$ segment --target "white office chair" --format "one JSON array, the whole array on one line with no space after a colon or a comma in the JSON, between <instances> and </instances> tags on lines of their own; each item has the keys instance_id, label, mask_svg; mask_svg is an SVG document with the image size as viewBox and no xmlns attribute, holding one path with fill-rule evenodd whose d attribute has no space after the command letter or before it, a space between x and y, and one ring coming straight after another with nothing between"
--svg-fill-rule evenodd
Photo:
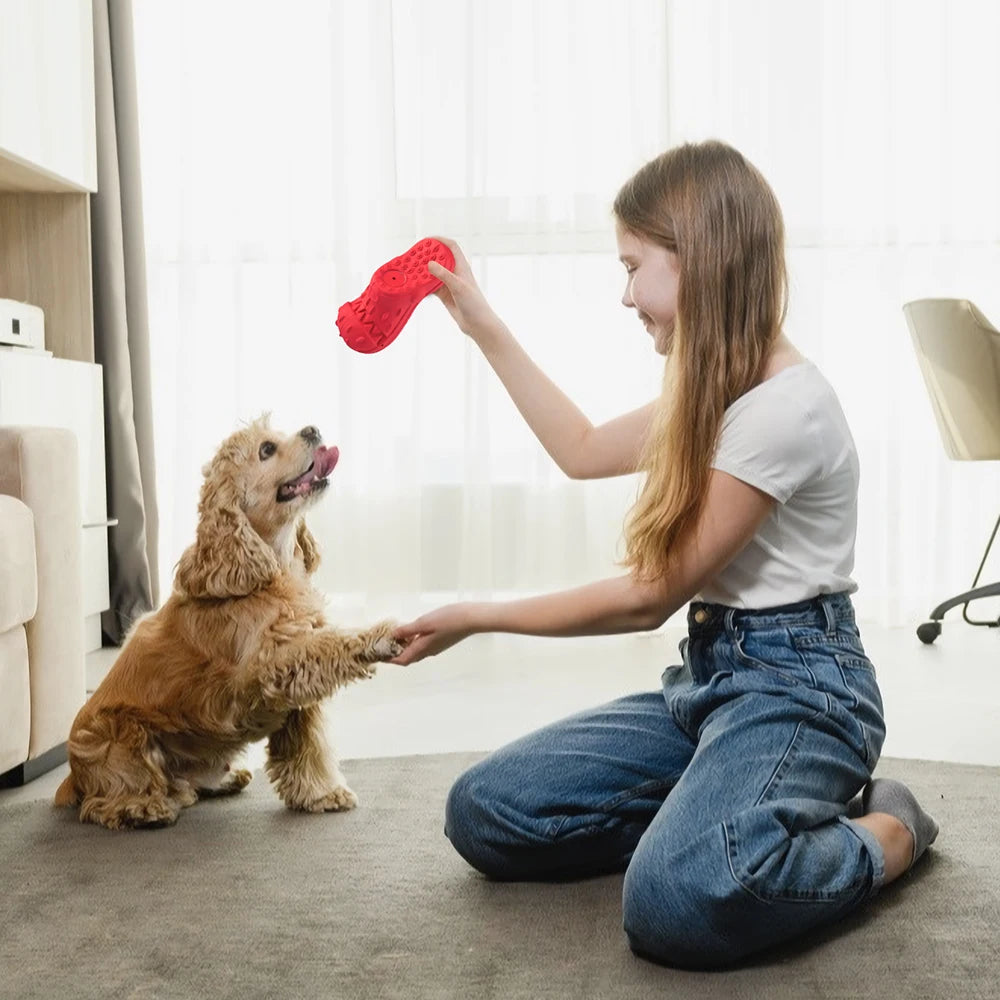
<instances>
[{"instance_id":1,"label":"white office chair","mask_svg":"<svg viewBox=\"0 0 1000 1000\"><path fill-rule=\"evenodd\" d=\"M971 302L963 299L923 299L906 303L903 308L946 452L950 458L957 460L1000 460L1000 333ZM940 635L942 619L947 611L959 605L963 605L963 617L968 624L999 627L1000 620L973 620L968 617L968 604L979 598L1000 596L1000 582L979 586L979 579L1000 525L998 516L970 590L940 603L930 614L930 620L917 627L917 635L923 643L932 643Z\"/></svg>"}]
</instances>

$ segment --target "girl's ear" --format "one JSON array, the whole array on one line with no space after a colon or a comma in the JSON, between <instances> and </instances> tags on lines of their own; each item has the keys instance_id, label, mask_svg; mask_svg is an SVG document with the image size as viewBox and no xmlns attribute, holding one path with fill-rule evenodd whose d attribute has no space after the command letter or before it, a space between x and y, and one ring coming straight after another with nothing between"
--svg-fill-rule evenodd
<instances>
[{"instance_id":1,"label":"girl's ear","mask_svg":"<svg viewBox=\"0 0 1000 1000\"><path fill-rule=\"evenodd\" d=\"M237 501L234 489L203 491L200 519L195 543L184 552L179 562L175 578L176 587L188 596L196 598L230 598L247 596L268 587L281 571L274 550L256 533Z\"/></svg>"},{"instance_id":2,"label":"girl's ear","mask_svg":"<svg viewBox=\"0 0 1000 1000\"><path fill-rule=\"evenodd\" d=\"M297 524L296 539L296 551L302 556L306 572L310 574L314 572L320 563L320 553L314 537L308 529L304 519L300 519Z\"/></svg>"}]
</instances>

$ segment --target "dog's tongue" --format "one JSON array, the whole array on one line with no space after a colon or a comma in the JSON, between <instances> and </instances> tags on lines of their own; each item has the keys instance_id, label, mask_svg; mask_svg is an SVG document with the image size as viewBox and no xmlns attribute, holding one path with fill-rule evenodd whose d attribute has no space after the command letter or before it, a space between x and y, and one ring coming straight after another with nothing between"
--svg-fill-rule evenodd
<instances>
[{"instance_id":1,"label":"dog's tongue","mask_svg":"<svg viewBox=\"0 0 1000 1000\"><path fill-rule=\"evenodd\" d=\"M314 453L314 461L313 476L320 479L325 478L332 472L338 461L339 457L339 450L337 446L319 446Z\"/></svg>"}]
</instances>

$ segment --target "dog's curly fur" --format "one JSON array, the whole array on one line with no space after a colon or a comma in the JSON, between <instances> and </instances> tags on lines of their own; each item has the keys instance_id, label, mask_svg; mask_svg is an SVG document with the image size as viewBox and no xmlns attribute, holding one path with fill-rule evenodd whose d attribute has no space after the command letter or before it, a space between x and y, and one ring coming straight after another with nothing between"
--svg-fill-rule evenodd
<instances>
[{"instance_id":1,"label":"dog's curly fur","mask_svg":"<svg viewBox=\"0 0 1000 1000\"><path fill-rule=\"evenodd\" d=\"M311 812L351 809L358 800L346 784L323 734L320 702L347 682L372 676L375 662L392 658L401 650L387 621L356 635L333 629L324 621L323 600L308 580L320 560L317 546L302 518L303 510L322 494L337 453L323 448L319 432L310 426L291 436L273 432L266 416L228 437L204 471L196 541L183 553L176 570L173 593L161 609L138 622L109 673L77 715L67 743L71 772L56 793L56 805L78 805L80 819L115 828L168 825L201 796L238 793L252 776L234 764L247 745L267 737L267 773L287 807Z\"/></svg>"}]
</instances>

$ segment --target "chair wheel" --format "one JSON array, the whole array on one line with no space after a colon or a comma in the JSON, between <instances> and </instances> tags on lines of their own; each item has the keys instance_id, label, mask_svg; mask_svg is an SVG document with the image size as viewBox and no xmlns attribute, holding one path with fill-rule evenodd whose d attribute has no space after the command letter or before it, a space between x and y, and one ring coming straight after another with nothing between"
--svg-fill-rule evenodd
<instances>
[{"instance_id":1,"label":"chair wheel","mask_svg":"<svg viewBox=\"0 0 1000 1000\"><path fill-rule=\"evenodd\" d=\"M938 621L930 621L922 624L917 628L917 635L921 642L925 644L932 644L941 632L941 623Z\"/></svg>"}]
</instances>

